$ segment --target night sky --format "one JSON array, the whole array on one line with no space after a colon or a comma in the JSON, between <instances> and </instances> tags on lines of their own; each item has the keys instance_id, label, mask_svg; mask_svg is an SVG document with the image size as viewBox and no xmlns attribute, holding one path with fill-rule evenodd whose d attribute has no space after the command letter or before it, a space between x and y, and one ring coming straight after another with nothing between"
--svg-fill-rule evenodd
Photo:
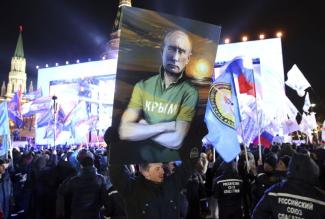
<instances>
[{"instance_id":1,"label":"night sky","mask_svg":"<svg viewBox=\"0 0 325 219\"><path fill-rule=\"evenodd\" d=\"M325 109L324 103L325 93L322 74L325 73L324 57L323 53L325 49L324 13L323 8L318 1L256 0L247 1L189 0L133 0L132 6L157 11L210 23L222 26L220 44L225 37L230 37L233 42L238 42L243 34L247 34L250 40L257 40L260 33L265 33L267 38L274 38L276 31L282 31L284 35L282 41L284 68L285 75L294 63L298 66L312 86L309 90L311 101L317 104L315 110L320 119L324 119ZM104 46L109 37L117 10L118 0L20 0L10 1L0 2L0 83L8 80L8 74L10 70L10 62L15 49L19 31L18 27L21 23L24 29L23 36L25 57L27 61L27 74L28 80L36 81L37 76L36 65L43 67L47 64L54 66L56 62L64 64L67 59L72 64L79 58L81 62L89 59L97 61L104 50ZM304 99L298 97L292 89L286 87L287 94L297 107L301 110Z\"/></svg>"}]
</instances>

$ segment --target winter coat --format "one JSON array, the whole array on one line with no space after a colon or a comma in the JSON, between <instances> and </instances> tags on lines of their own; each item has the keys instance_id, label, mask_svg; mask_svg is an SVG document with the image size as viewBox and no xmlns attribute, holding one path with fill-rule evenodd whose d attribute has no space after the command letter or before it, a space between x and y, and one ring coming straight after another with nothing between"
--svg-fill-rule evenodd
<instances>
[{"instance_id":1,"label":"winter coat","mask_svg":"<svg viewBox=\"0 0 325 219\"><path fill-rule=\"evenodd\" d=\"M92 167L85 167L80 169L80 173L76 176L72 177L61 185L58 192L58 197L62 202L64 199L65 218L78 219L100 219L100 208L107 204L108 194L108 185L106 180L103 175L97 174L96 168ZM71 214L70 218L67 214L67 209Z\"/></svg>"},{"instance_id":2,"label":"winter coat","mask_svg":"<svg viewBox=\"0 0 325 219\"><path fill-rule=\"evenodd\" d=\"M242 208L243 194L243 181L236 172L230 169L226 169L221 176L214 179L213 192L215 198L218 199L219 215L219 219L230 218L242 218L242 211L241 206Z\"/></svg>"},{"instance_id":3,"label":"winter coat","mask_svg":"<svg viewBox=\"0 0 325 219\"><path fill-rule=\"evenodd\" d=\"M0 210L1 208L5 219L9 217L10 204L10 200L12 195L12 184L10 178L9 173L6 171L2 176L0 180Z\"/></svg>"},{"instance_id":4,"label":"winter coat","mask_svg":"<svg viewBox=\"0 0 325 219\"><path fill-rule=\"evenodd\" d=\"M162 183L157 184L144 178L141 174L135 178L131 176L128 170L122 165L110 164L110 178L114 186L119 192L125 200L128 219L176 219L180 218L180 192L183 187L185 187L186 183L194 168L194 165L187 165L186 161L181 166L176 168L174 173L166 177Z\"/></svg>"},{"instance_id":5,"label":"winter coat","mask_svg":"<svg viewBox=\"0 0 325 219\"><path fill-rule=\"evenodd\" d=\"M266 191L264 195L255 208L252 217L253 219L282 218L290 218L321 219L325 219L325 192L316 187L319 174L319 168L307 155L301 154L294 154L289 165L288 174L288 179L279 183L274 185Z\"/></svg>"}]
</instances>

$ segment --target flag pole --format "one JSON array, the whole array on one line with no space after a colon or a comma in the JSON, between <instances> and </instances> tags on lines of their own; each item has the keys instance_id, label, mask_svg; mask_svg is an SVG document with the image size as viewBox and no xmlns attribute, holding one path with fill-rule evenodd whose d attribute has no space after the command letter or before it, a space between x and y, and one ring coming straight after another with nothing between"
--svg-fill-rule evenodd
<instances>
[{"instance_id":1,"label":"flag pole","mask_svg":"<svg viewBox=\"0 0 325 219\"><path fill-rule=\"evenodd\" d=\"M56 150L56 127L57 123L56 125L57 121L55 120L57 120L56 116L57 110L57 104L56 99L57 101L57 96L53 95L52 97L53 103L53 110L54 126L54 137L53 135L54 150Z\"/></svg>"},{"instance_id":2,"label":"flag pole","mask_svg":"<svg viewBox=\"0 0 325 219\"><path fill-rule=\"evenodd\" d=\"M257 97L255 78L254 72L253 70L252 77L253 75L254 87L254 93L256 108L256 120L258 127L258 138L259 154L259 160L263 161L262 160L262 154L261 141L260 134L261 136L260 124L258 114L258 104Z\"/></svg>"},{"instance_id":3,"label":"flag pole","mask_svg":"<svg viewBox=\"0 0 325 219\"><path fill-rule=\"evenodd\" d=\"M240 123L241 133L241 134L243 141L245 156L246 163L247 169L246 168L247 172L248 173L249 173L250 167L250 165L248 161L248 154L245 141L243 131L242 123Z\"/></svg>"}]
</instances>

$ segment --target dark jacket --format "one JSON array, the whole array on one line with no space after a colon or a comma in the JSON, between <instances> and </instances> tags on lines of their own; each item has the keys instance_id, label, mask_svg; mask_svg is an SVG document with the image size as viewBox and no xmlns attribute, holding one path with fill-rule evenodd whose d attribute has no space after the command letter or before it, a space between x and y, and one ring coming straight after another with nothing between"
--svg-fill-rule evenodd
<instances>
[{"instance_id":1,"label":"dark jacket","mask_svg":"<svg viewBox=\"0 0 325 219\"><path fill-rule=\"evenodd\" d=\"M223 163L223 171L222 175L214 179L213 192L214 197L218 199L219 214L219 218L223 219L224 218L242 218L242 211L241 206L242 208L243 194L243 181L233 167L231 163L229 164Z\"/></svg>"},{"instance_id":2,"label":"dark jacket","mask_svg":"<svg viewBox=\"0 0 325 219\"><path fill-rule=\"evenodd\" d=\"M257 219L280 218L300 218L321 219L325 218L325 193L315 186L318 180L319 170L316 164L307 155L301 154L294 154L289 165L288 175L288 179L279 183L274 185L266 191L264 195L255 208L252 217Z\"/></svg>"},{"instance_id":3,"label":"dark jacket","mask_svg":"<svg viewBox=\"0 0 325 219\"><path fill-rule=\"evenodd\" d=\"M185 186L188 179L192 172L194 165L188 165L185 161L180 167L176 167L174 174L167 176L161 184L156 184L146 179L141 175L134 178L123 165L110 165L110 178L113 184L121 194L125 201L127 214L129 219L175 219L180 218L180 190Z\"/></svg>"},{"instance_id":4,"label":"dark jacket","mask_svg":"<svg viewBox=\"0 0 325 219\"><path fill-rule=\"evenodd\" d=\"M67 210L67 205L72 215L67 217L67 212L65 212L65 218L78 219L96 219L100 218L100 208L107 204L108 192L108 185L106 179L101 175L96 173L96 168L92 167L84 167L77 176L71 178L60 186L58 193L58 198L64 197L64 209Z\"/></svg>"},{"instance_id":5,"label":"dark jacket","mask_svg":"<svg viewBox=\"0 0 325 219\"><path fill-rule=\"evenodd\" d=\"M124 201L120 194L118 192L114 187L115 186L111 186L108 191L108 200L107 207L104 212L104 214L105 216L110 218L111 219L127 219L125 208Z\"/></svg>"},{"instance_id":6,"label":"dark jacket","mask_svg":"<svg viewBox=\"0 0 325 219\"><path fill-rule=\"evenodd\" d=\"M206 189L205 186L205 182L204 175L203 175L197 171L195 171L190 178L186 186L186 195L188 202L188 210L187 214L186 219L194 219L205 218L206 215L209 214L209 210L208 206Z\"/></svg>"},{"instance_id":7,"label":"dark jacket","mask_svg":"<svg viewBox=\"0 0 325 219\"><path fill-rule=\"evenodd\" d=\"M10 201L12 194L12 184L10 178L9 173L6 171L2 176L0 180L0 208L2 211L5 219L9 217Z\"/></svg>"}]
</instances>

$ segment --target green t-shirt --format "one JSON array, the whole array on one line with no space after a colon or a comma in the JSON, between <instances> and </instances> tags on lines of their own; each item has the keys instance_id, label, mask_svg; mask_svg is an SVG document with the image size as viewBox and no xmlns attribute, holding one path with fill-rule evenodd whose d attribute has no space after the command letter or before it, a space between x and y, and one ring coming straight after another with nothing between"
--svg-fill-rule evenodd
<instances>
[{"instance_id":1,"label":"green t-shirt","mask_svg":"<svg viewBox=\"0 0 325 219\"><path fill-rule=\"evenodd\" d=\"M144 119L150 124L180 120L183 121L191 122L195 114L196 107L198 102L198 92L195 87L184 79L183 75L174 83L172 83L166 90L163 78L163 68L161 68L160 74L153 76L148 79L139 81L134 87L131 99L127 108L137 109L141 109L143 112Z\"/></svg>"}]
</instances>

